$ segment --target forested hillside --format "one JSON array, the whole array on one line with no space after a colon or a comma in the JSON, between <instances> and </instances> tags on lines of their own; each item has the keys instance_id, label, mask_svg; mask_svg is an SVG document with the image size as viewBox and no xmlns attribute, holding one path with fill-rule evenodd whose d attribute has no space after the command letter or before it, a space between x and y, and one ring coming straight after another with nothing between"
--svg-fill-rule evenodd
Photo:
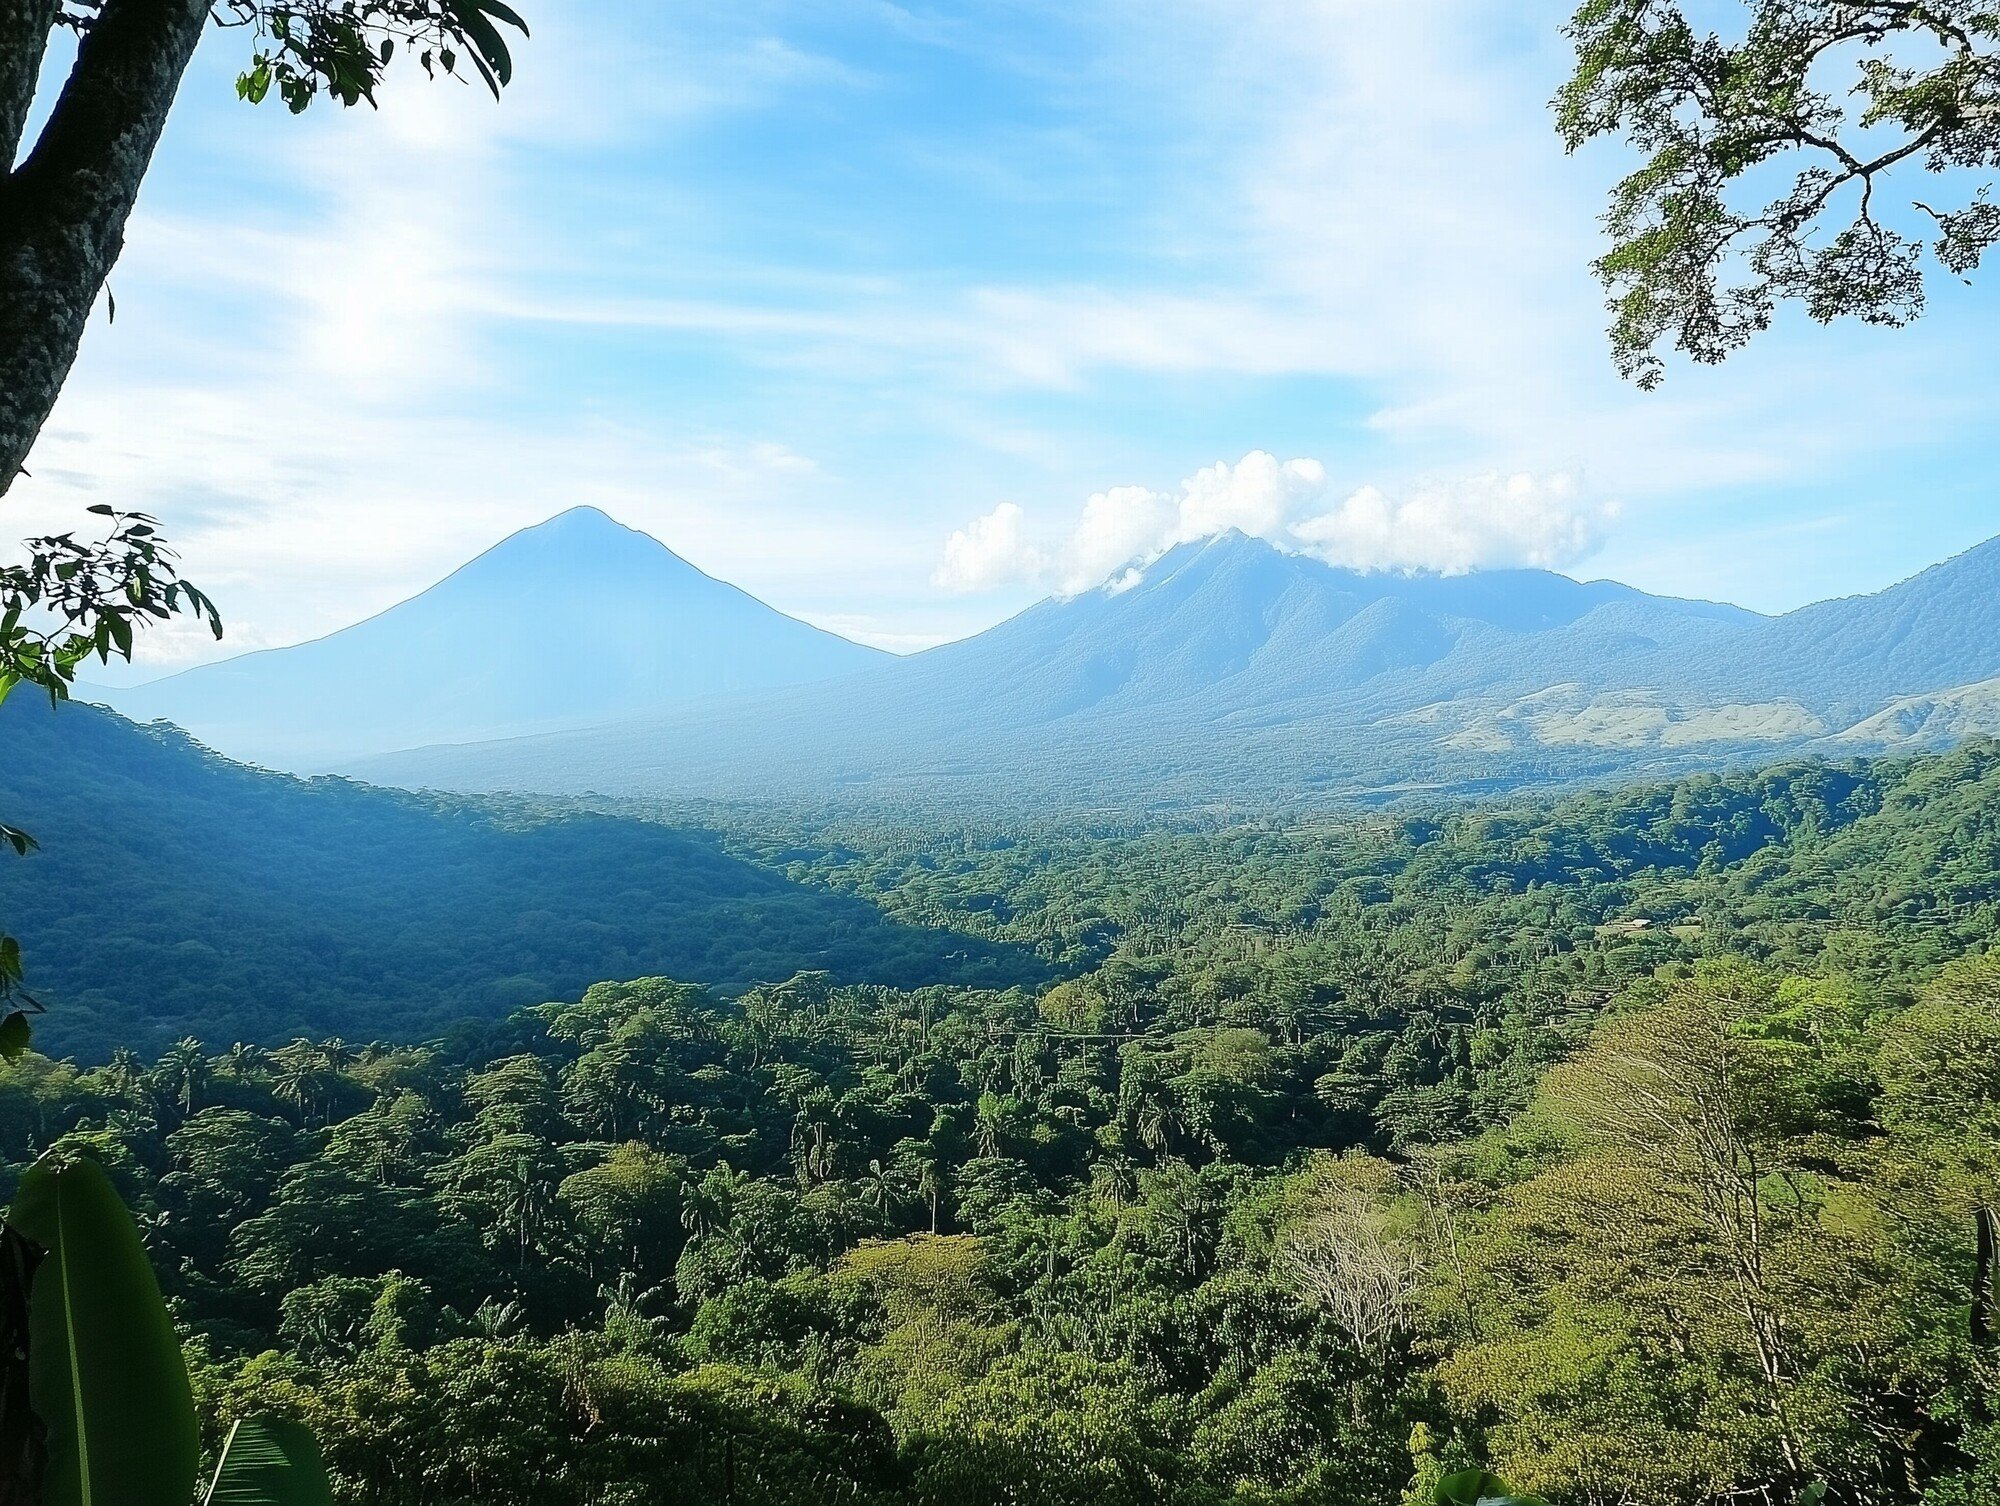
<instances>
[{"instance_id":1,"label":"forested hillside","mask_svg":"<svg viewBox=\"0 0 2000 1506\"><path fill-rule=\"evenodd\" d=\"M1258 816L1227 812L1149 822L817 818L756 807L573 806L406 796L331 779L303 781L234 766L163 729L141 729L90 708L49 709L18 699L3 711L11 756L0 777L6 810L43 843L29 858L0 863L0 900L51 1011L44 1044L100 1061L118 1044L151 1051L178 1037L277 1044L299 1033L410 1040L464 1019L567 996L604 977L670 974L730 992L809 969L855 983L1033 985L1107 965L1145 970L1160 956L1199 957L1222 991L1332 969L1375 991L1433 990L1434 1004L1467 1011L1502 995L1553 1015L1645 967L1728 949L1792 964L1829 950L1867 977L1907 976L1967 947L1993 924L2000 753L1990 741L1920 760L1795 765L1645 788L1428 813Z\"/></svg>"},{"instance_id":2,"label":"forested hillside","mask_svg":"<svg viewBox=\"0 0 2000 1506\"><path fill-rule=\"evenodd\" d=\"M795 886L882 914L880 935L974 934L988 956L1037 955L1061 980L1007 987L841 985L816 971L734 995L663 977L610 983L421 1045L303 1039L272 1049L190 1041L85 1070L33 1056L0 1081L0 1151L14 1172L53 1147L107 1166L135 1209L193 1350L208 1417L272 1408L312 1422L351 1503L671 1501L1392 1506L1473 1460L1564 1502L1786 1500L1817 1480L1839 1501L1971 1506L1995 1490L1994 1355L1981 1345L1974 1211L2000 1197L2000 973L1989 956L2000 898L2000 745L1939 757L1836 769L1816 764L1503 809L1292 822L1263 818L1087 830L739 822L728 847Z\"/></svg>"},{"instance_id":3,"label":"forested hillside","mask_svg":"<svg viewBox=\"0 0 2000 1506\"><path fill-rule=\"evenodd\" d=\"M575 995L598 978L670 972L730 989L818 968L844 980L904 983L1033 981L1045 971L1024 949L896 924L865 902L798 883L724 850L712 833L594 815L411 797L331 779L304 781L233 765L167 728L140 728L89 706L50 707L21 694L0 708L0 811L39 840L38 851L0 863L0 916L25 947L30 989L51 1008L40 1034L47 1048L101 1061L116 1044L152 1051L181 1036L278 1043L300 1033L411 1039L466 1017L492 1018L518 1006Z\"/></svg>"},{"instance_id":4,"label":"forested hillside","mask_svg":"<svg viewBox=\"0 0 2000 1506\"><path fill-rule=\"evenodd\" d=\"M1706 775L1666 784L1382 814L959 824L832 819L771 827L744 816L733 845L794 877L869 897L897 918L1030 944L1057 964L1092 963L1118 938L1129 952L1227 945L1258 957L1363 934L1473 958L1457 976L1489 975L1497 957L1543 958L1557 975L1638 966L1729 950L1796 965L1830 951L1869 976L1909 976L1985 941L2000 908L2000 742L1976 739L1950 754L1832 764L1804 759L1732 776Z\"/></svg>"}]
</instances>

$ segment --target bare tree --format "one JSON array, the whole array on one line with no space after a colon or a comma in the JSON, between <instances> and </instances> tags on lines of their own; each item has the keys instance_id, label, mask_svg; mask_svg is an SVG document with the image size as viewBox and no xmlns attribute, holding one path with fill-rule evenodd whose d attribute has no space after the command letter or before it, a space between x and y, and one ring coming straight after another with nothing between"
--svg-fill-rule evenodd
<instances>
[{"instance_id":1,"label":"bare tree","mask_svg":"<svg viewBox=\"0 0 2000 1506\"><path fill-rule=\"evenodd\" d=\"M1418 1245L1395 1228L1385 1202L1396 1190L1394 1168L1369 1158L1351 1157L1327 1165L1302 1216L1281 1230L1276 1245L1276 1266L1303 1301L1322 1312L1359 1352L1380 1358L1411 1324L1425 1271Z\"/></svg>"},{"instance_id":2,"label":"bare tree","mask_svg":"<svg viewBox=\"0 0 2000 1506\"><path fill-rule=\"evenodd\" d=\"M1780 1301L1766 1267L1777 1231L1772 1225L1767 1179L1783 1180L1792 1169L1776 1158L1754 1130L1756 1078L1732 1029L1732 1007L1725 994L1686 984L1654 1008L1608 1022L1580 1058L1558 1070L1553 1079L1555 1095L1569 1105L1589 1139L1647 1166L1685 1199L1708 1233L1735 1292L1736 1310L1761 1372L1764 1396L1788 1470L1801 1479L1808 1473L1786 1400L1796 1369Z\"/></svg>"}]
</instances>

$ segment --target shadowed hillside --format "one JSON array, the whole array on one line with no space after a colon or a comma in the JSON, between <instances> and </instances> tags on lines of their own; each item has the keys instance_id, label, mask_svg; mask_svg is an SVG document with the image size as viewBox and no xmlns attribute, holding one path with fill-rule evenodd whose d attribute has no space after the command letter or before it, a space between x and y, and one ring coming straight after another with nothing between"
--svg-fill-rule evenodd
<instances>
[{"instance_id":1,"label":"shadowed hillside","mask_svg":"<svg viewBox=\"0 0 2000 1506\"><path fill-rule=\"evenodd\" d=\"M102 1058L115 1043L147 1050L188 1033L222 1044L317 1033L409 1039L465 1016L493 1016L529 1003L573 996L600 978L672 973L730 990L818 969L850 982L1015 984L1042 976L1025 950L895 923L865 901L803 886L723 852L712 834L608 817L519 809L500 813L455 800L424 800L331 779L304 781L239 767L166 730L138 728L98 709L69 705L56 712L22 695L0 709L0 811L41 840L40 851L0 864L0 914L26 947L30 986L51 1008L36 1037L48 1050Z\"/></svg>"}]
</instances>

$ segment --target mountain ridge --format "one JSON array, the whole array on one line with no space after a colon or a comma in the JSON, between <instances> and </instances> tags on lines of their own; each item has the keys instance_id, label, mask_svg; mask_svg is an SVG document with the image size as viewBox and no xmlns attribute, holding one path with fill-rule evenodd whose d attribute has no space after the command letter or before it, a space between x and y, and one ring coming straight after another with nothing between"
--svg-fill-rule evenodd
<instances>
[{"instance_id":1,"label":"mountain ridge","mask_svg":"<svg viewBox=\"0 0 2000 1506\"><path fill-rule=\"evenodd\" d=\"M1561 683L1628 686L1632 667L1664 656L1698 656L1774 620L1727 604L1652 596L1625 585L1527 569L1453 576L1354 572L1236 534L1186 544L1106 587L1037 603L985 632L872 669L831 689L807 686L601 727L588 734L440 754L420 750L351 766L357 776L405 783L649 795L868 792L976 799L988 792L1026 800L1216 799L1254 790L1313 790L1354 784L1494 778L1462 736L1478 714ZM1587 775L1616 762L1616 747L1587 739L1566 743L1558 761ZM1521 737L1490 740L1520 761ZM1442 707L1427 729L1419 711Z\"/></svg>"},{"instance_id":2,"label":"mountain ridge","mask_svg":"<svg viewBox=\"0 0 2000 1506\"><path fill-rule=\"evenodd\" d=\"M978 634L901 658L858 647L785 617L593 509L573 509L488 551L421 596L317 644L384 635L450 648L473 637L455 620L425 621L426 598L502 594L511 630L570 644L557 654L501 656L508 676L497 686L430 650L457 683L507 699L512 720L488 737L460 694L369 681L357 695L393 705L416 698L455 735L393 746L409 719L374 727L375 743L318 765L389 784L549 794L914 799L1026 805L1172 803L1661 776L1788 753L1929 746L2000 726L2000 697L1977 687L2000 677L2000 539L1977 546L1882 590L1767 617L1727 603L1652 595L1621 583L1527 569L1445 574L1352 571L1233 531L1178 546L1090 591L1043 600ZM544 578L593 581L610 607L580 636L562 603L540 591ZM663 689L649 652L674 665L733 654L746 672ZM768 643L804 633L817 651L803 667L758 663ZM289 716L302 727L327 713L289 688ZM176 715L196 735L239 757L244 745ZM295 667L307 646L238 659ZM552 678L584 693L536 703ZM144 709L144 687L116 699L122 711ZM632 599L654 614L633 627Z\"/></svg>"}]
</instances>

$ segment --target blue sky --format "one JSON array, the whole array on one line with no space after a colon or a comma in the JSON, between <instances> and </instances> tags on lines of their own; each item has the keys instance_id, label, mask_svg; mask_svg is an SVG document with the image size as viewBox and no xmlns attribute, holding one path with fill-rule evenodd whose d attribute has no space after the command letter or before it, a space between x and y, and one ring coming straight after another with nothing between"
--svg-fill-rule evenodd
<instances>
[{"instance_id":1,"label":"blue sky","mask_svg":"<svg viewBox=\"0 0 2000 1506\"><path fill-rule=\"evenodd\" d=\"M1773 610L1882 585L2000 531L2000 286L1934 285L1931 317L1907 332L1817 327L1795 317L1722 369L1675 368L1661 393L1638 394L1611 374L1589 259L1616 152L1563 156L1544 106L1564 70L1558 8L1476 0L887 4L569 0L524 8L535 28L506 99L397 72L378 111L316 108L300 120L234 100L242 34L213 34L185 87L113 283L118 318L93 327L71 388L15 497L17 531L69 525L94 500L157 511L226 612L235 650L314 636L404 597L505 533L577 503L596 504L792 613L892 648L959 636L1192 530L1245 525L1356 564L1453 566L1530 562ZM163 633L146 650L157 666L205 652L192 636Z\"/></svg>"}]
</instances>

